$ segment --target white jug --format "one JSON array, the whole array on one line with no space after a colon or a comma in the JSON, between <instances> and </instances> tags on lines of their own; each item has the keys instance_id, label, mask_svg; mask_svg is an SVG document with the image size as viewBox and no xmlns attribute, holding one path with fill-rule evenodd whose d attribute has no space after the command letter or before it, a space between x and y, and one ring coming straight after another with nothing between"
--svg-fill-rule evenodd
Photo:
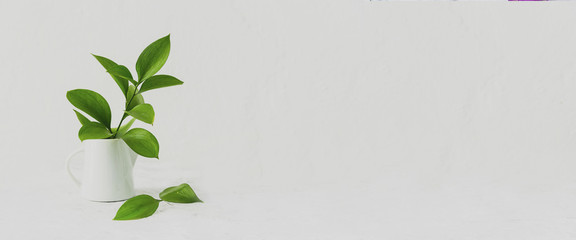
<instances>
[{"instance_id":1,"label":"white jug","mask_svg":"<svg viewBox=\"0 0 576 240\"><path fill-rule=\"evenodd\" d=\"M137 155L134 151L130 149L122 139L92 139L83 141L83 148L76 151L69 156L66 162L66 168L73 181L80 187L82 196L87 199L93 201L105 202L126 200L134 196L133 177L133 168ZM84 168L82 180L78 180L71 172L69 163L74 156L84 152Z\"/></svg>"}]
</instances>

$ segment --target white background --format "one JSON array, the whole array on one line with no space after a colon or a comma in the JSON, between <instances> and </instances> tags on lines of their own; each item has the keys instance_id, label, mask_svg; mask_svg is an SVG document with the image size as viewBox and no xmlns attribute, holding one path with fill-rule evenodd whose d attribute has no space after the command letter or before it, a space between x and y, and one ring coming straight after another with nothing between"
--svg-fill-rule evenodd
<instances>
[{"instance_id":1,"label":"white background","mask_svg":"<svg viewBox=\"0 0 576 240\"><path fill-rule=\"evenodd\" d=\"M576 67L576 4L565 3L391 3L357 0L287 1L100 1L96 3L73 1L0 2L0 238L5 239L81 239L195 238L211 239L576 239ZM177 76L186 83L182 86L156 90L143 95L156 109L156 122L150 129L160 140L160 160L140 158L134 171L137 191L154 195L166 187L188 181L206 203L187 205L162 205L152 218L130 222L114 222L110 220L121 203L103 204L84 201L62 167L67 155L80 146L76 133L80 126L64 93L78 87L95 90L105 96L112 106L114 123L119 119L123 99L118 87L89 52L105 56L132 69L138 56L149 43L171 32L172 53L161 73Z\"/></svg>"}]
</instances>

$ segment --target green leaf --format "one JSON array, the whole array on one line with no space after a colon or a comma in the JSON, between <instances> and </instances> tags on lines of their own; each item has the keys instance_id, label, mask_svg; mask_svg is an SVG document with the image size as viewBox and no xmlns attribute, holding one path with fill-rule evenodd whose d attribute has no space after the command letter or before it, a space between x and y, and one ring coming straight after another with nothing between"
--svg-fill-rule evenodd
<instances>
[{"instance_id":1,"label":"green leaf","mask_svg":"<svg viewBox=\"0 0 576 240\"><path fill-rule=\"evenodd\" d=\"M152 76L160 70L165 63L169 55L170 49L170 35L168 35L152 43L143 50L138 59L136 63L136 70L138 74L139 78L139 82L148 78Z\"/></svg>"},{"instance_id":2,"label":"green leaf","mask_svg":"<svg viewBox=\"0 0 576 240\"><path fill-rule=\"evenodd\" d=\"M140 89L140 93L150 90L160 88L178 85L182 85L184 83L183 82L172 76L166 75L156 75L149 78L143 82L141 87Z\"/></svg>"},{"instance_id":3,"label":"green leaf","mask_svg":"<svg viewBox=\"0 0 576 240\"><path fill-rule=\"evenodd\" d=\"M127 111L129 111L133 109L135 107L139 105L144 103L144 99L142 95L138 93L132 100L128 106L126 108ZM131 99L135 91L135 87L131 85L129 87L127 100Z\"/></svg>"},{"instance_id":4,"label":"green leaf","mask_svg":"<svg viewBox=\"0 0 576 240\"><path fill-rule=\"evenodd\" d=\"M166 189L160 193L160 198L165 201L169 202L178 203L187 203L202 202L188 184L185 183L178 186L170 187Z\"/></svg>"},{"instance_id":5,"label":"green leaf","mask_svg":"<svg viewBox=\"0 0 576 240\"><path fill-rule=\"evenodd\" d=\"M113 135L112 134L103 124L96 122L90 122L85 124L81 127L79 131L78 136L81 141L83 141L87 139L104 139L109 137Z\"/></svg>"},{"instance_id":6,"label":"green leaf","mask_svg":"<svg viewBox=\"0 0 576 240\"><path fill-rule=\"evenodd\" d=\"M122 78L126 80L129 80L134 81L132 76L128 68L122 65L116 65L107 70L111 75Z\"/></svg>"},{"instance_id":7,"label":"green leaf","mask_svg":"<svg viewBox=\"0 0 576 240\"><path fill-rule=\"evenodd\" d=\"M159 205L159 200L155 199L148 195L142 194L144 195L139 195L131 198L126 201L118 210L113 220L133 220L145 218L150 216L155 213Z\"/></svg>"},{"instance_id":8,"label":"green leaf","mask_svg":"<svg viewBox=\"0 0 576 240\"><path fill-rule=\"evenodd\" d=\"M129 131L122 136L122 138L131 149L138 154L145 157L154 158L158 158L159 150L159 144L156 138L153 134L146 130L141 128L134 128Z\"/></svg>"},{"instance_id":9,"label":"green leaf","mask_svg":"<svg viewBox=\"0 0 576 240\"><path fill-rule=\"evenodd\" d=\"M136 106L132 109L131 110L126 112L127 113L133 117L146 123L153 124L155 115L152 105L148 104L141 104Z\"/></svg>"},{"instance_id":10,"label":"green leaf","mask_svg":"<svg viewBox=\"0 0 576 240\"><path fill-rule=\"evenodd\" d=\"M139 85L138 84L138 82L132 79L128 80L135 86Z\"/></svg>"},{"instance_id":11,"label":"green leaf","mask_svg":"<svg viewBox=\"0 0 576 240\"><path fill-rule=\"evenodd\" d=\"M85 89L75 89L67 92L67 99L77 108L81 110L89 115L101 123L109 129L110 129L111 119L111 111L108 102L99 94L93 91Z\"/></svg>"},{"instance_id":12,"label":"green leaf","mask_svg":"<svg viewBox=\"0 0 576 240\"><path fill-rule=\"evenodd\" d=\"M121 138L130 128L135 121L135 120L133 117L129 122L121 126L119 130L117 132L117 129L115 128L112 129L112 132L117 134L116 135L115 138Z\"/></svg>"},{"instance_id":13,"label":"green leaf","mask_svg":"<svg viewBox=\"0 0 576 240\"><path fill-rule=\"evenodd\" d=\"M106 70L107 71L118 65L118 64L107 58L100 56L92 54ZM124 95L126 96L126 95L128 88L128 83L126 79L121 78L114 75L110 74L120 88Z\"/></svg>"},{"instance_id":14,"label":"green leaf","mask_svg":"<svg viewBox=\"0 0 576 240\"><path fill-rule=\"evenodd\" d=\"M91 122L91 120L90 120L80 113L78 111L74 110L75 113L78 119L82 125L84 125Z\"/></svg>"},{"instance_id":15,"label":"green leaf","mask_svg":"<svg viewBox=\"0 0 576 240\"><path fill-rule=\"evenodd\" d=\"M145 104L143 96L141 94L137 94L134 98L130 104L127 108L128 111L133 109L135 107L141 104Z\"/></svg>"}]
</instances>

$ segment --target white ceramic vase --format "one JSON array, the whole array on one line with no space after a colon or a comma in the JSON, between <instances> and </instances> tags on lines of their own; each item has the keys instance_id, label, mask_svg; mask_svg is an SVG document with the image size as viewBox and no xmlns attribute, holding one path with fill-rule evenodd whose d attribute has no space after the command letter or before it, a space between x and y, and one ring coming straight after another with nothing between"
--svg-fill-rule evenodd
<instances>
[{"instance_id":1,"label":"white ceramic vase","mask_svg":"<svg viewBox=\"0 0 576 240\"><path fill-rule=\"evenodd\" d=\"M133 177L133 168L137 155L134 151L130 149L122 139L96 139L92 140L83 140L83 147L70 155L66 161L66 168L73 181L80 187L82 196L88 200L101 202L118 201L129 199L134 196ZM80 181L71 171L70 166L70 162L77 155L83 153L84 157L84 167L82 179Z\"/></svg>"}]
</instances>

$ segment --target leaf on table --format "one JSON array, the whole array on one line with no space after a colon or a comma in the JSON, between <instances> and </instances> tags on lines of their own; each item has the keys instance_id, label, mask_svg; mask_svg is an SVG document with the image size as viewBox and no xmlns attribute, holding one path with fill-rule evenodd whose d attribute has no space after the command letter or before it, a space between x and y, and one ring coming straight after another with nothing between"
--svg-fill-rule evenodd
<instances>
[{"instance_id":1,"label":"leaf on table","mask_svg":"<svg viewBox=\"0 0 576 240\"><path fill-rule=\"evenodd\" d=\"M145 218L150 216L155 213L159 205L159 201L148 195L139 195L129 199L119 208L113 220L133 220Z\"/></svg>"},{"instance_id":2,"label":"leaf on table","mask_svg":"<svg viewBox=\"0 0 576 240\"><path fill-rule=\"evenodd\" d=\"M178 203L186 203L203 202L198 197L193 190L188 184L184 183L182 185L170 187L166 189L160 193L160 198L165 201L169 202Z\"/></svg>"}]
</instances>

